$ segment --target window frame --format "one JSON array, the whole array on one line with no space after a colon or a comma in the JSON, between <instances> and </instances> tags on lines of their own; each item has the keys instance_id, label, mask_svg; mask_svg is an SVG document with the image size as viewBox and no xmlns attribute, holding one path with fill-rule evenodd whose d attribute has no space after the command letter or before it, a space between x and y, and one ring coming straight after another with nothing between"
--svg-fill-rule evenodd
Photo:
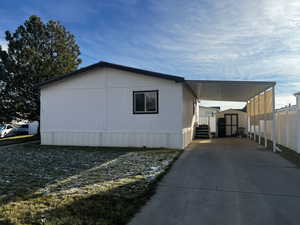
<instances>
[{"instance_id":1,"label":"window frame","mask_svg":"<svg viewBox=\"0 0 300 225\"><path fill-rule=\"evenodd\" d=\"M133 91L133 99L132 97L133 101L132 103L133 109L133 114L159 114L159 91L157 90L144 90L142 91ZM154 93L152 92L156 93L156 111L148 111L150 112L144 111L136 111L135 99L135 95L141 93ZM145 100L145 108L147 104Z\"/></svg>"}]
</instances>

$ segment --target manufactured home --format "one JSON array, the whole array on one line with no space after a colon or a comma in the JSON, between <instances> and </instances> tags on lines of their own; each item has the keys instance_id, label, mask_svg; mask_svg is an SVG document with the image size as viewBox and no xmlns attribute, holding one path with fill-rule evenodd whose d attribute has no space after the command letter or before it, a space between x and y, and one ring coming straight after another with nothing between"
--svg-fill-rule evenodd
<instances>
[{"instance_id":1,"label":"manufactured home","mask_svg":"<svg viewBox=\"0 0 300 225\"><path fill-rule=\"evenodd\" d=\"M159 73L120 65L104 62L100 62L66 75L57 77L44 83L40 84L41 97L41 112L40 119L41 143L45 145L101 146L146 147L184 148L194 139L195 129L199 124L199 104L200 100L237 101L250 102L251 99L267 90L274 88L275 82L211 81L187 80L183 77Z\"/></svg>"}]
</instances>

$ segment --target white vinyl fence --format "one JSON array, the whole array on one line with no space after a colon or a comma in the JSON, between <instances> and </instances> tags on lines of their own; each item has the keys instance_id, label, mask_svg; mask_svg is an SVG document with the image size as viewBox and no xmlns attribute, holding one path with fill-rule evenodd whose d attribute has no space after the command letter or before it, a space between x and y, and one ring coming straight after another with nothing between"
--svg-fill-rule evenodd
<instances>
[{"instance_id":1,"label":"white vinyl fence","mask_svg":"<svg viewBox=\"0 0 300 225\"><path fill-rule=\"evenodd\" d=\"M297 105L293 106L286 107L279 110L275 113L275 136L276 144L278 144L298 152L300 154L300 92L295 95L297 99ZM255 134L260 137L267 138L268 140L272 140L272 120L263 120L263 118L258 118L257 124L251 124L249 131L250 133ZM250 126L250 120L248 117L248 122ZM266 122L266 127L265 125Z\"/></svg>"},{"instance_id":2,"label":"white vinyl fence","mask_svg":"<svg viewBox=\"0 0 300 225\"><path fill-rule=\"evenodd\" d=\"M288 108L286 111L278 112L276 114L276 138L277 144L287 147L296 151L297 151L297 110L291 111Z\"/></svg>"},{"instance_id":3,"label":"white vinyl fence","mask_svg":"<svg viewBox=\"0 0 300 225\"><path fill-rule=\"evenodd\" d=\"M275 117L276 119L276 143L300 153L300 92L295 94L295 95L297 99L297 104L294 106L290 106L280 110L277 110Z\"/></svg>"}]
</instances>

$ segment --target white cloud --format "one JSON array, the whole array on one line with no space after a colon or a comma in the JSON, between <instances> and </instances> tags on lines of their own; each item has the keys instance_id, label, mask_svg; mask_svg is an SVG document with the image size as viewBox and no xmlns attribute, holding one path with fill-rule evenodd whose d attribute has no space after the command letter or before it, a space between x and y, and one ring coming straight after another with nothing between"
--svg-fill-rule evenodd
<instances>
[{"instance_id":1,"label":"white cloud","mask_svg":"<svg viewBox=\"0 0 300 225\"><path fill-rule=\"evenodd\" d=\"M195 63L209 62L213 63L218 62L225 63L232 60L237 60L237 64L241 58L254 56L259 57L270 57L269 54L277 56L277 50L296 50L295 47L300 47L300 30L296 29L299 25L300 17L300 2L296 0L287 1L283 0L275 1L267 0L247 1L245 0L238 3L235 1L228 0L226 1L211 1L211 5L208 7L201 4L195 4L195 1L184 2L184 4L173 4L167 1L155 1L155 11L168 13L169 18L161 24L157 25L159 30L168 32L158 32L155 40L155 45L163 50L169 51L180 55L184 58ZM176 21L180 20L180 23L174 23L174 19ZM249 59L251 63L257 59ZM174 16L169 15L173 12Z\"/></svg>"}]
</instances>

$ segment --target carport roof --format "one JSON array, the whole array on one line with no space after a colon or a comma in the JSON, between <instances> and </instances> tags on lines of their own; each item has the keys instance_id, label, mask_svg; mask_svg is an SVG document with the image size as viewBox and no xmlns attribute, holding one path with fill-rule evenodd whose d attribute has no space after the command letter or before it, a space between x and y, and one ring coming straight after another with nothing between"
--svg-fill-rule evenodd
<instances>
[{"instance_id":1,"label":"carport roof","mask_svg":"<svg viewBox=\"0 0 300 225\"><path fill-rule=\"evenodd\" d=\"M238 101L245 102L264 91L271 88L271 87L275 86L276 82L254 81L228 81L206 80L184 80L187 84L193 91L197 97L203 100L229 101Z\"/></svg>"}]
</instances>

